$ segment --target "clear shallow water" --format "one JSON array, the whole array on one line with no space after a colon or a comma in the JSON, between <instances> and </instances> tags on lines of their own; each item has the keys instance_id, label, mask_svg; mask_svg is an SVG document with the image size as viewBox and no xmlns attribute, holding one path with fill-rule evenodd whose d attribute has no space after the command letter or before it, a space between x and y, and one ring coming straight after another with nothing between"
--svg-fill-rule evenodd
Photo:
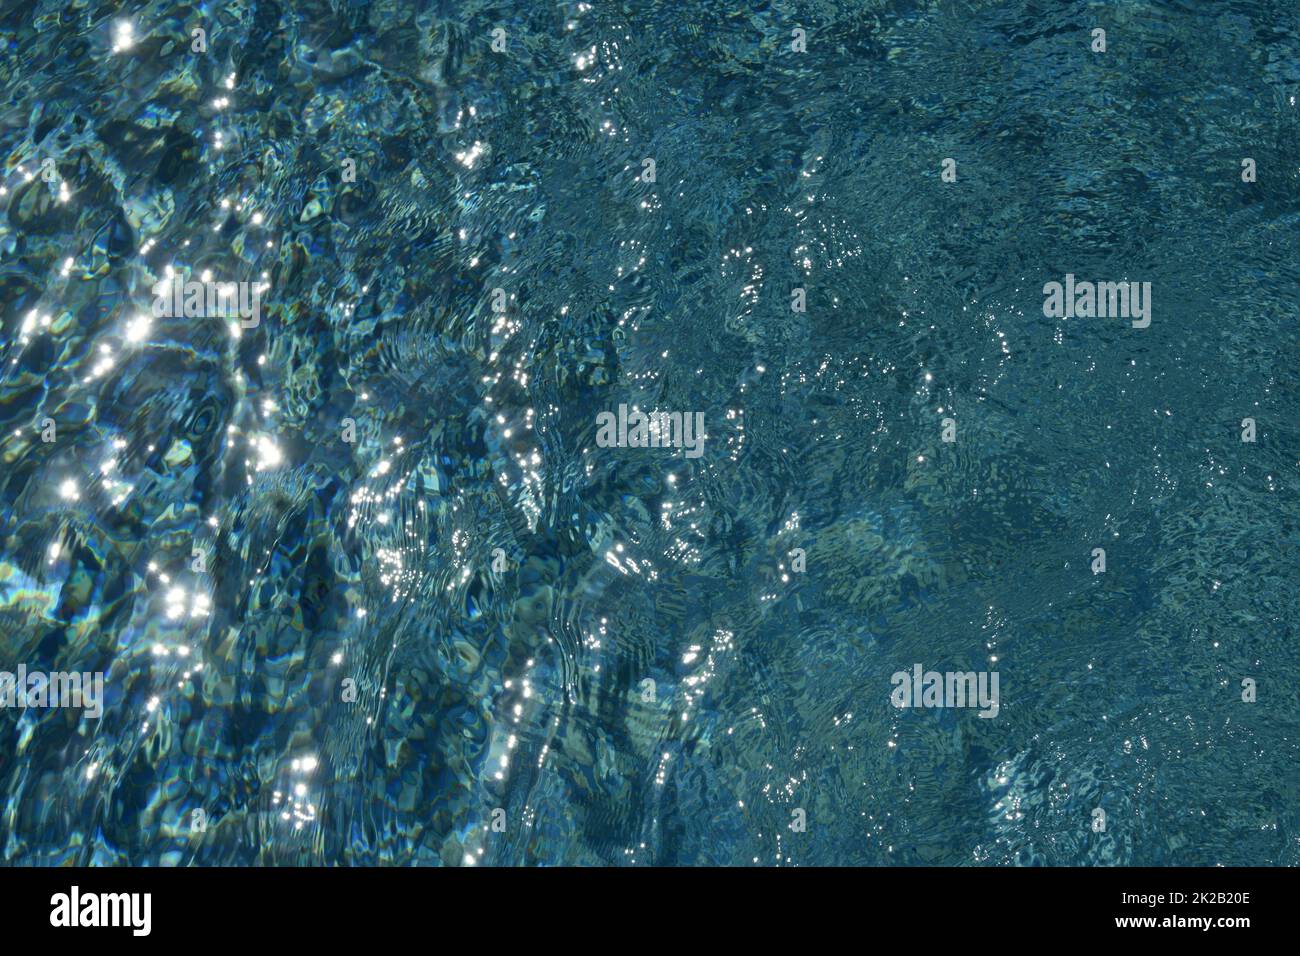
<instances>
[{"instance_id":1,"label":"clear shallow water","mask_svg":"<svg viewBox=\"0 0 1300 956\"><path fill-rule=\"evenodd\" d=\"M264 864L1293 864L1300 862L1300 680L1296 644L1300 22L1288 3L611 5L333 3L39 7L10 3L1 12L4 173L0 225L0 665L106 672L104 712L0 709L0 846L6 863ZM142 320L168 264L184 276L268 283L256 329L209 317ZM705 413L705 453L597 446L595 415L623 403ZM1000 714L890 707L891 674L913 667L999 672ZM1044 318L1042 286L1065 276L1152 282L1152 322ZM207 53L185 53L194 26L207 29ZM808 52L790 52L792 28L807 30ZM1108 30L1105 54L1088 50L1096 26ZM1241 158L1256 160L1258 182L1241 182ZM790 311L793 287L807 289L807 312ZM1257 442L1240 441L1242 418L1257 420Z\"/></svg>"}]
</instances>

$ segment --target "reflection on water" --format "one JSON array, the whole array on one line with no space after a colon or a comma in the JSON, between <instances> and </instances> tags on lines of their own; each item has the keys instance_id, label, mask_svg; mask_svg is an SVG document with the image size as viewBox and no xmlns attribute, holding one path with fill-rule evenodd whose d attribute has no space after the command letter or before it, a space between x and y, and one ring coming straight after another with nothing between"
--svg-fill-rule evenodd
<instances>
[{"instance_id":1,"label":"reflection on water","mask_svg":"<svg viewBox=\"0 0 1300 956\"><path fill-rule=\"evenodd\" d=\"M8 864L1292 864L1297 856L1296 473L1300 39L1290 7L1272 2L1091 8L836 2L754 9L712 3L439 5L361 1L48 11L17 4L0 14L4 162L0 172L0 670L104 673L103 716L40 707L0 709L0 845ZM919 662L940 672L998 672L1000 712L890 706L891 675ZM1150 284L1151 325L1078 312L1044 315L1043 285L1066 276ZM598 439L598 416L626 407L704 422L698 450L679 440Z\"/></svg>"}]
</instances>

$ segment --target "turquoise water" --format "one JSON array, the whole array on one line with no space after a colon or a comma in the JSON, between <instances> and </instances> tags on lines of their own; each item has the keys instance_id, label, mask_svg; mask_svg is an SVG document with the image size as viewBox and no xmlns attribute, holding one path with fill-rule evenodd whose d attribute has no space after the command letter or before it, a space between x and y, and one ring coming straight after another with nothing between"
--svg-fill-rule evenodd
<instances>
[{"instance_id":1,"label":"turquoise water","mask_svg":"<svg viewBox=\"0 0 1300 956\"><path fill-rule=\"evenodd\" d=\"M0 145L0 670L103 673L103 708L0 708L0 849L7 864L957 865L1300 864L1300 673L1296 653L1300 336L1300 17L1289 3L333 3L5 5L0 12ZM998 676L997 712L892 704L893 676L916 668ZM1148 327L1125 315L1045 316L1045 283L1150 282ZM638 447L597 419L624 406L704 416L703 446ZM185 306L185 284L239 283L248 314Z\"/></svg>"}]
</instances>

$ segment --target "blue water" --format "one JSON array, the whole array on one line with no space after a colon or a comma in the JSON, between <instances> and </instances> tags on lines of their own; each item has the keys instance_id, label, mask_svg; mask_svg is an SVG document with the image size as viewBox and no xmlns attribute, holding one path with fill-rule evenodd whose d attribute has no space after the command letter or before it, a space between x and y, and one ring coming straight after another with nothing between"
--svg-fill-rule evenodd
<instances>
[{"instance_id":1,"label":"blue water","mask_svg":"<svg viewBox=\"0 0 1300 956\"><path fill-rule=\"evenodd\" d=\"M102 715L73 707L0 708L0 851L6 864L780 865L1300 864L1300 675L1296 631L1300 466L1300 15L1293 3L432 3L3 4L0 67L0 670L103 673ZM704 415L702 452L601 443L597 416L623 405ZM998 710L893 706L892 675L914 669L998 674ZM1150 319L1044 315L1045 283L1150 282ZM258 287L258 319L154 314L154 284L167 279Z\"/></svg>"}]
</instances>

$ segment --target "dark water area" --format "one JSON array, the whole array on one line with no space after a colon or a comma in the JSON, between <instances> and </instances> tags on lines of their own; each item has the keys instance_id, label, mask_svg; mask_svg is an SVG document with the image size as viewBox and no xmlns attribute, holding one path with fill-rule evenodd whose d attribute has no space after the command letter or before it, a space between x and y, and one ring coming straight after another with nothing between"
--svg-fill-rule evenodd
<instances>
[{"instance_id":1,"label":"dark water area","mask_svg":"<svg viewBox=\"0 0 1300 956\"><path fill-rule=\"evenodd\" d=\"M1300 665L1296 619L1300 548L1300 12L1294 3L398 3L6 3L0 22L0 672L103 675L98 709L0 699L0 860L9 865L1300 865ZM987 691L979 700L953 701L951 674Z\"/></svg>"}]
</instances>

